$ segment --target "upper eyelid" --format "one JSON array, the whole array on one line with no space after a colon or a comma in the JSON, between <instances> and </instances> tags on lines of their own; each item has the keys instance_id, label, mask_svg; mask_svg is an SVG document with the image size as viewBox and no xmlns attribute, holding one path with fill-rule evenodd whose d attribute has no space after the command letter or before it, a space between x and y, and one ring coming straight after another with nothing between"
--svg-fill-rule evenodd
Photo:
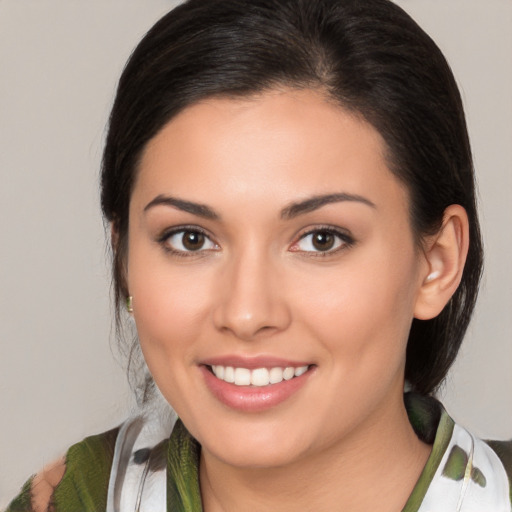
<instances>
[{"instance_id":1,"label":"upper eyelid","mask_svg":"<svg viewBox=\"0 0 512 512\"><path fill-rule=\"evenodd\" d=\"M158 241L164 241L171 236L181 232L192 231L200 232L206 236L211 240L214 241L214 238L209 231L199 226L193 225L183 225L170 228L172 227L163 229L157 236Z\"/></svg>"},{"instance_id":2,"label":"upper eyelid","mask_svg":"<svg viewBox=\"0 0 512 512\"><path fill-rule=\"evenodd\" d=\"M326 257L329 255L333 255L356 244L356 240L352 234L343 228L326 225L324 226L317 226L306 228L294 238L294 242L291 243L289 250L298 244L307 237L317 232L328 232L337 237L341 242L339 247L325 251L310 251L292 250L292 252L301 252L309 256L319 256Z\"/></svg>"},{"instance_id":3,"label":"upper eyelid","mask_svg":"<svg viewBox=\"0 0 512 512\"><path fill-rule=\"evenodd\" d=\"M167 252L182 256L194 256L198 257L212 251L216 251L221 247L218 243L207 230L196 225L189 225L187 226L177 226L165 229L156 237L156 242ZM202 248L195 251L182 250L173 247L169 240L172 236L189 231L190 232L197 232L203 234L209 241L209 242L215 246L214 248Z\"/></svg>"},{"instance_id":4,"label":"upper eyelid","mask_svg":"<svg viewBox=\"0 0 512 512\"><path fill-rule=\"evenodd\" d=\"M305 237L319 231L327 231L341 238L345 243L349 244L355 242L353 235L346 229L336 226L326 224L324 225L315 225L306 227L302 229L293 237L292 246L296 244ZM180 232L193 231L199 232L206 236L209 240L217 245L220 245L213 235L206 229L200 226L191 224L186 224L167 228L161 231L156 240L160 243L165 242L170 237Z\"/></svg>"},{"instance_id":5,"label":"upper eyelid","mask_svg":"<svg viewBox=\"0 0 512 512\"><path fill-rule=\"evenodd\" d=\"M346 229L329 225L319 225L317 226L313 226L305 228L299 231L298 235L295 236L296 240L299 240L308 235L321 231L326 231L334 234L339 236L343 238L348 238L353 239L353 235Z\"/></svg>"}]
</instances>

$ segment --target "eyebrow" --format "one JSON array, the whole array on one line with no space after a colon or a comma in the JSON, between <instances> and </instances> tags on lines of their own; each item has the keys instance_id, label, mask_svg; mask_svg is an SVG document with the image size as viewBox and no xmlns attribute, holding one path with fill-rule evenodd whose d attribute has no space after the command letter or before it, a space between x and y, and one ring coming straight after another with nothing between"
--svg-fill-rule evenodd
<instances>
[{"instance_id":1,"label":"eyebrow","mask_svg":"<svg viewBox=\"0 0 512 512\"><path fill-rule=\"evenodd\" d=\"M145 206L144 211L145 212L154 207L159 205L170 206L203 218L214 220L219 220L220 216L212 209L206 205L184 200L169 196L159 195Z\"/></svg>"},{"instance_id":2,"label":"eyebrow","mask_svg":"<svg viewBox=\"0 0 512 512\"><path fill-rule=\"evenodd\" d=\"M348 201L361 203L375 209L376 205L368 199L362 196L344 193L337 193L333 194L330 194L311 197L302 201L293 203L286 207L281 212L281 218L286 219L291 219L297 216L314 211L328 204Z\"/></svg>"},{"instance_id":3,"label":"eyebrow","mask_svg":"<svg viewBox=\"0 0 512 512\"><path fill-rule=\"evenodd\" d=\"M295 202L284 208L281 212L281 218L286 220L294 218L300 215L308 213L318 209L328 204L347 201L352 202L358 202L373 208L376 208L375 204L362 196L344 193L336 193L326 195L314 196L299 202ZM158 195L144 207L144 212L158 205L170 206L197 216L212 220L220 220L220 215L207 205L184 200L170 196Z\"/></svg>"}]
</instances>

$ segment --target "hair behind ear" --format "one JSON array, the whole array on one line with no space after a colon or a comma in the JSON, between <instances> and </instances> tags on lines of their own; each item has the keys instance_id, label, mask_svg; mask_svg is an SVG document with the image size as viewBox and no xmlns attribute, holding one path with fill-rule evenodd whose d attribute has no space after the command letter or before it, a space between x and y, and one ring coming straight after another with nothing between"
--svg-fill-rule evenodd
<instances>
[{"instance_id":1,"label":"hair behind ear","mask_svg":"<svg viewBox=\"0 0 512 512\"><path fill-rule=\"evenodd\" d=\"M483 264L483 253L478 220L474 221L474 217L470 215L470 219L465 243L469 244L460 283L442 310L437 316L431 317L418 311L418 317L414 318L409 336L405 376L406 380L410 382L414 390L422 394L430 394L436 391L452 365L457 355L472 314L476 301ZM430 275L429 268L425 273L425 279ZM446 213L442 226L446 223ZM429 284L435 281L431 279ZM431 246L427 245L426 250Z\"/></svg>"}]
</instances>

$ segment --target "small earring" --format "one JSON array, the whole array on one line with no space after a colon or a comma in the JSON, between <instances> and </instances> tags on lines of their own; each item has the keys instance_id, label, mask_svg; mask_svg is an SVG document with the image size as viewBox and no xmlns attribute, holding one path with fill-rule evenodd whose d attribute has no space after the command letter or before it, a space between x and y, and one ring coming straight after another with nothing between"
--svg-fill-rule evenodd
<instances>
[{"instance_id":1,"label":"small earring","mask_svg":"<svg viewBox=\"0 0 512 512\"><path fill-rule=\"evenodd\" d=\"M128 296L126 299L126 309L128 313L133 313L133 298L132 296Z\"/></svg>"},{"instance_id":2,"label":"small earring","mask_svg":"<svg viewBox=\"0 0 512 512\"><path fill-rule=\"evenodd\" d=\"M441 275L441 272L439 271L435 271L433 272L427 276L425 280L426 282L430 282L437 278Z\"/></svg>"}]
</instances>

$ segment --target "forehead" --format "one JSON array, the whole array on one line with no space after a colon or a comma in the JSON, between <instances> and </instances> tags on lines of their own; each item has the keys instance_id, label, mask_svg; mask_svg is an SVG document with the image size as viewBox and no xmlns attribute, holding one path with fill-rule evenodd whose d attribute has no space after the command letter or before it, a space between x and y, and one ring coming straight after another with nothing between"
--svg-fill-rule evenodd
<instances>
[{"instance_id":1,"label":"forehead","mask_svg":"<svg viewBox=\"0 0 512 512\"><path fill-rule=\"evenodd\" d=\"M398 179L389 171L385 155L386 147L381 135L369 124L330 101L317 91L305 90L269 91L261 95L240 99L212 98L190 106L169 122L148 144L142 157L134 193L138 197L142 195L149 200L154 196L164 193L183 196L187 199L205 202L243 197L256 203L273 198L279 203L306 196L339 192L369 195L373 203L387 195L391 199L404 195L405 191Z\"/></svg>"}]
</instances>

